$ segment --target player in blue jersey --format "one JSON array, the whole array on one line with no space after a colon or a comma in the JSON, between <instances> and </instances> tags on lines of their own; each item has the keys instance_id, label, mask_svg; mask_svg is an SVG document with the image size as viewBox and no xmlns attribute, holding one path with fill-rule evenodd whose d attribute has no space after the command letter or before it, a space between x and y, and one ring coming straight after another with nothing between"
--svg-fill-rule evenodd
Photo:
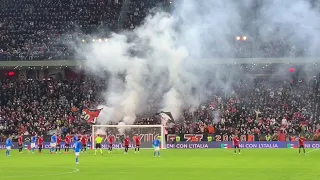
<instances>
[{"instance_id":1,"label":"player in blue jersey","mask_svg":"<svg viewBox=\"0 0 320 180\"><path fill-rule=\"evenodd\" d=\"M79 139L77 135L74 135L73 138L72 142L73 140L73 149L75 152L75 145L78 141Z\"/></svg>"},{"instance_id":2,"label":"player in blue jersey","mask_svg":"<svg viewBox=\"0 0 320 180\"><path fill-rule=\"evenodd\" d=\"M34 134L31 138L31 143L30 147L33 155L35 152L36 151L34 151L36 146L37 138L37 134Z\"/></svg>"},{"instance_id":3,"label":"player in blue jersey","mask_svg":"<svg viewBox=\"0 0 320 180\"><path fill-rule=\"evenodd\" d=\"M10 152L11 148L13 145L12 146L12 141L10 137L8 137L6 141L6 156L10 156Z\"/></svg>"},{"instance_id":4,"label":"player in blue jersey","mask_svg":"<svg viewBox=\"0 0 320 180\"><path fill-rule=\"evenodd\" d=\"M51 142L50 146L51 146L50 150L50 154L53 154L56 147L57 137L55 133L51 136Z\"/></svg>"},{"instance_id":5,"label":"player in blue jersey","mask_svg":"<svg viewBox=\"0 0 320 180\"><path fill-rule=\"evenodd\" d=\"M157 153L159 158L160 156L160 139L159 141L158 137L157 137L153 140L152 145L154 149L154 156L155 158Z\"/></svg>"},{"instance_id":6,"label":"player in blue jersey","mask_svg":"<svg viewBox=\"0 0 320 180\"><path fill-rule=\"evenodd\" d=\"M82 148L81 146L80 139L79 139L75 142L74 143L74 150L76 158L76 164L79 164L79 158L80 152Z\"/></svg>"}]
</instances>

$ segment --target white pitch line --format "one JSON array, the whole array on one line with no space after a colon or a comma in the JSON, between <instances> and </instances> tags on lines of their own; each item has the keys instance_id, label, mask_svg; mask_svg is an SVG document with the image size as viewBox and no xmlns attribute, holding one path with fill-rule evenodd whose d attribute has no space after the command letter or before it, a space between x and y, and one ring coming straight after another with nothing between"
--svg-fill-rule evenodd
<instances>
[{"instance_id":1,"label":"white pitch line","mask_svg":"<svg viewBox=\"0 0 320 180\"><path fill-rule=\"evenodd\" d=\"M306 152L306 154L319 150L320 149L313 149L313 150Z\"/></svg>"},{"instance_id":2,"label":"white pitch line","mask_svg":"<svg viewBox=\"0 0 320 180\"><path fill-rule=\"evenodd\" d=\"M73 171L66 172L60 173L43 174L37 175L25 175L11 176L7 176L1 178L5 179L13 178L22 177L37 177L50 176L54 176L63 175L76 173L80 171L78 168L67 168L69 169L73 169ZM47 167L61 167L59 166L44 166ZM68 167L64 167L62 168L66 168ZM2 171L5 172L7 171ZM21 165L20 167L22 167Z\"/></svg>"}]
</instances>

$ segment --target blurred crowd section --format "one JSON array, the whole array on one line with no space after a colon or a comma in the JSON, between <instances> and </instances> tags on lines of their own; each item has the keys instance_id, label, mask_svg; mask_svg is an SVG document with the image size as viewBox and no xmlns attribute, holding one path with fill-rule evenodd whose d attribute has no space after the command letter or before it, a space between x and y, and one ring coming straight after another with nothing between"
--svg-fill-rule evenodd
<instances>
[{"instance_id":1,"label":"blurred crowd section","mask_svg":"<svg viewBox=\"0 0 320 180\"><path fill-rule=\"evenodd\" d=\"M232 93L226 94L224 90L218 91L210 98L195 109L189 109L187 108L182 111L182 117L172 122L167 122L166 134L202 134L214 136L217 135L231 135L236 132L242 135L250 135L262 140L269 134L274 140L279 140L279 135L282 134L288 139L292 136L297 137L301 134L310 140L319 140L320 126L320 90L317 78L312 77L301 80L295 81L286 80L272 83L257 78L254 82L239 81L232 84L233 89ZM29 135L35 133L46 135L50 135L54 132L64 135L67 133L76 134L91 133L90 125L85 120L81 119L81 113L84 108L95 108L104 101L100 93L106 88L106 83L101 80L94 79L87 77L81 80L21 80L5 79L0 82L0 137L11 135L17 136L19 134ZM146 125L161 124L162 120L159 116L155 115L159 109L153 109L151 105L147 112L138 116L134 124Z\"/></svg>"},{"instance_id":2,"label":"blurred crowd section","mask_svg":"<svg viewBox=\"0 0 320 180\"><path fill-rule=\"evenodd\" d=\"M205 102L198 107L183 110L181 118L167 124L166 134L193 134L220 135L230 135L236 132L243 135L250 135L263 141L269 134L276 142L282 134L288 139L302 135L311 140L320 140L320 78L306 75L302 80L282 80L274 82L257 78L253 81L241 80L232 82L232 93L227 93L223 90L218 90ZM66 42L77 42L82 43L93 40L85 39L88 34L97 34L107 31L131 30L139 26L151 8L157 6L170 10L170 1L166 0L44 0L1 0L0 7L0 61L68 60L76 59L75 53ZM8 78L2 79L0 83L0 140L10 135L17 136L21 134L28 135L35 133L46 135L56 132L63 135L67 133L80 134L90 132L90 126L81 117L82 110L86 108L95 108L104 101L100 93L106 88L107 83L100 79L87 77L79 79L48 79L38 80L31 78L27 80ZM229 53L231 58L274 57L303 57L308 56L307 50L301 46L297 47L280 37L270 39L261 43L255 44L254 38L249 35L245 36L235 36L229 38L234 41L233 52ZM160 124L161 120L158 116L154 115L158 109L154 109L151 105L147 113L138 116L135 124ZM102 34L96 38L107 38L107 34Z\"/></svg>"},{"instance_id":3,"label":"blurred crowd section","mask_svg":"<svg viewBox=\"0 0 320 180\"><path fill-rule=\"evenodd\" d=\"M139 0L44 0L2 0L0 6L0 61L35 60L67 60L76 58L74 51L68 44L68 42L74 42L83 43L88 34L98 34L97 39L103 39L107 38L107 32L118 32L125 29L131 30L142 24L144 19L152 7L161 7L169 11L171 4L169 0L149 0L147 1ZM229 56L235 58L262 57L287 57L308 56L308 50L302 46L297 47L284 38L279 37L269 39L259 43L255 42L255 38L249 35L243 36L235 33L234 37L230 37L231 43L234 46L233 51L221 56ZM212 56L217 55L213 49ZM92 42L92 39L86 40Z\"/></svg>"}]
</instances>

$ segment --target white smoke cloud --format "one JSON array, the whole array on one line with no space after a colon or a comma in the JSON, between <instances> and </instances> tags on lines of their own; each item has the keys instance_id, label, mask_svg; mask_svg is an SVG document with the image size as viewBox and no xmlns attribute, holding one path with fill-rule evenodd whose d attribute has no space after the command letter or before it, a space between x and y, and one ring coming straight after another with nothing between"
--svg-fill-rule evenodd
<instances>
[{"instance_id":1,"label":"white smoke cloud","mask_svg":"<svg viewBox=\"0 0 320 180\"><path fill-rule=\"evenodd\" d=\"M214 92L220 90L227 94L233 93L233 89L231 85L233 81L239 78L239 74L246 77L250 76L241 68L234 67L230 69L218 67L213 64L223 64L225 60L218 57L233 56L233 38L237 35L251 35L256 37L248 37L257 39L257 47L260 42L276 36L285 37L299 46L307 46L309 54L316 54L315 46L320 44L319 13L309 5L307 0L285 1L270 0L265 4L252 0L241 1L211 0L200 1L196 0L182 0L176 3L176 7L172 14L161 11L154 12L146 18L143 25L130 32L112 33L107 42L89 44L83 52L78 51L80 56L85 57L85 64L86 70L100 76L104 70L110 73L109 86L103 95L106 102L105 107L97 122L101 124L106 124L110 122L121 122L125 124L131 124L135 121L137 114L148 113L151 106L150 102L159 104L157 111L170 111L176 120L181 116L181 109L185 107L196 107L204 100ZM260 54L257 49L256 54Z\"/></svg>"},{"instance_id":2,"label":"white smoke cloud","mask_svg":"<svg viewBox=\"0 0 320 180\"><path fill-rule=\"evenodd\" d=\"M94 133L95 131L95 135L107 135L107 132L106 134L105 128L99 128L95 129Z\"/></svg>"},{"instance_id":3,"label":"white smoke cloud","mask_svg":"<svg viewBox=\"0 0 320 180\"><path fill-rule=\"evenodd\" d=\"M181 109L183 100L180 94L173 88L171 88L168 92L164 94L163 99L163 111L170 111L174 117L172 118L176 119L180 117L181 113Z\"/></svg>"},{"instance_id":4,"label":"white smoke cloud","mask_svg":"<svg viewBox=\"0 0 320 180\"><path fill-rule=\"evenodd\" d=\"M126 132L130 131L131 128L129 127L123 126L125 125L129 125L134 123L136 117L134 116L126 116L122 119L124 120L118 123L119 126L117 127L118 131L120 134L121 135L126 135Z\"/></svg>"}]
</instances>

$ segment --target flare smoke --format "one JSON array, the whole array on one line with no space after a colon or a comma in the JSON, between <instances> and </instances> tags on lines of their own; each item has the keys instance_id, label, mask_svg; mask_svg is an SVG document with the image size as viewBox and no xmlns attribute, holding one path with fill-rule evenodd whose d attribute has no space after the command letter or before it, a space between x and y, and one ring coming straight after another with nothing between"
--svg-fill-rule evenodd
<instances>
[{"instance_id":1,"label":"flare smoke","mask_svg":"<svg viewBox=\"0 0 320 180\"><path fill-rule=\"evenodd\" d=\"M179 119L183 108L196 107L216 91L222 89L226 93L231 93L233 90L231 86L232 82L239 79L239 75L250 76L239 67L227 69L214 64L224 64L224 57L232 57L234 53L234 37L238 35L247 35L249 40L254 40L254 47L258 47L262 43L273 38L284 39L298 47L304 47L309 55L317 55L317 49L320 44L320 21L319 4L312 4L306 0L285 1L273 0L262 1L250 0L239 1L223 0L175 0L173 10L170 14L158 9L145 18L143 25L130 32L114 33L108 38L108 42L98 43L91 43L83 53L79 51L79 55L85 58L85 64L86 70L100 76L106 70L109 74L109 86L103 94L105 101L104 108L97 123L106 124L111 121L132 124L137 115L152 112L151 107L157 111L171 111L175 119ZM260 51L254 49L252 54L259 55Z\"/></svg>"}]
</instances>

